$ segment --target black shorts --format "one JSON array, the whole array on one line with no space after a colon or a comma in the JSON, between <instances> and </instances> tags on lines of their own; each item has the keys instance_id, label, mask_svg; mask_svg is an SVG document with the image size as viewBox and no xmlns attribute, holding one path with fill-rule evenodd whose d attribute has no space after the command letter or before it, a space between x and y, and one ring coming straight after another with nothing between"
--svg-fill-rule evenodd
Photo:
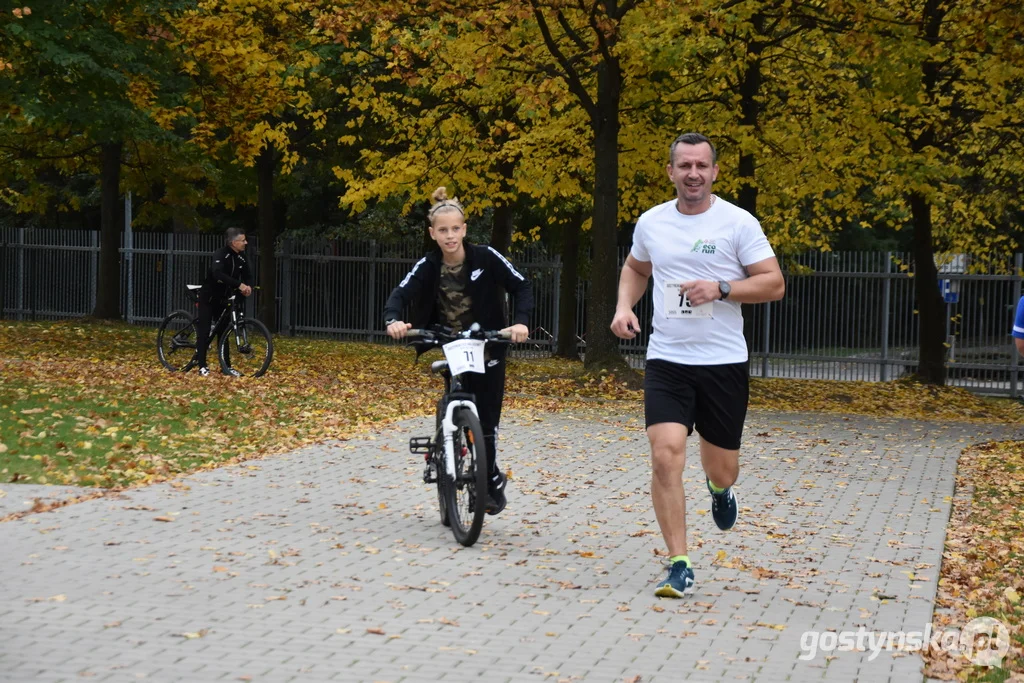
<instances>
[{"instance_id":1,"label":"black shorts","mask_svg":"<svg viewBox=\"0 0 1024 683\"><path fill-rule=\"evenodd\" d=\"M732 364L699 366L679 364L659 359L647 360L644 381L646 426L668 422L683 424L691 435L695 428L704 440L723 449L739 450L749 397L749 366L747 362Z\"/></svg>"}]
</instances>

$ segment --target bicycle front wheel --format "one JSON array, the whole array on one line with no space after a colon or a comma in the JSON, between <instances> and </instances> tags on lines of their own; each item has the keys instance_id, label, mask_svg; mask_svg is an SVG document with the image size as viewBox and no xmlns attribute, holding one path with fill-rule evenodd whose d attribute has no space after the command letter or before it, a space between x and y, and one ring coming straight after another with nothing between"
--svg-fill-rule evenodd
<instances>
[{"instance_id":1,"label":"bicycle front wheel","mask_svg":"<svg viewBox=\"0 0 1024 683\"><path fill-rule=\"evenodd\" d=\"M272 360L273 354L273 344L270 333L263 323L254 319L246 319L233 328L229 326L224 332L220 341L219 354L222 367L233 367L245 376L260 377L266 372Z\"/></svg>"},{"instance_id":2,"label":"bicycle front wheel","mask_svg":"<svg viewBox=\"0 0 1024 683\"><path fill-rule=\"evenodd\" d=\"M465 409L457 411L453 417L456 429L453 439L455 459L455 480L447 479L449 522L456 540L464 546L471 546L476 542L482 529L487 498L487 479L486 448L482 428L476 415Z\"/></svg>"},{"instance_id":3,"label":"bicycle front wheel","mask_svg":"<svg viewBox=\"0 0 1024 683\"><path fill-rule=\"evenodd\" d=\"M194 357L196 347L196 336L195 319L187 312L183 310L175 310L162 321L159 327L157 337L157 351L160 362L168 369L174 371L182 371Z\"/></svg>"}]
</instances>

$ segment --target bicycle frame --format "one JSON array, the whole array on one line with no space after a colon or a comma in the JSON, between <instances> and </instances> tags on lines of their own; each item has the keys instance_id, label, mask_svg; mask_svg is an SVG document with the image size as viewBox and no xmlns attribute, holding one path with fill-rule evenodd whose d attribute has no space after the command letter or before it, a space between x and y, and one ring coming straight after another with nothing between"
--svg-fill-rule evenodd
<instances>
[{"instance_id":1,"label":"bicycle frame","mask_svg":"<svg viewBox=\"0 0 1024 683\"><path fill-rule=\"evenodd\" d=\"M457 429L453 419L456 410L465 409L470 411L479 420L479 413L475 401L459 396L465 394L462 390L462 374L452 376L446 363L440 371L445 381L444 392L441 399L446 401L445 414L441 422L442 435L444 440L445 470L453 480L456 474L453 436ZM459 338L470 338L467 334L454 335L433 330L410 330L410 336L422 336L430 338L434 346L441 347L446 339L450 341ZM487 341L502 341L506 339L491 336ZM449 397L458 397L450 400Z\"/></svg>"},{"instance_id":2,"label":"bicycle frame","mask_svg":"<svg viewBox=\"0 0 1024 683\"><path fill-rule=\"evenodd\" d=\"M464 546L472 546L480 536L489 500L487 473L487 441L474 395L466 391L463 384L464 378L468 380L468 373L484 370L483 360L475 351L482 351L487 341L505 341L509 335L502 331L481 331L477 324L468 330L454 334L450 329L439 327L432 330L408 330L409 342L416 344L416 338L420 339L417 357L428 347L443 347L446 359L431 364L431 373L440 374L444 382L444 391L436 406L435 432L429 437L412 437L409 442L410 452L425 455L424 483L436 484L441 523L451 528L456 540ZM448 344L460 340L473 340L481 343L461 344L448 348Z\"/></svg>"},{"instance_id":3,"label":"bicycle frame","mask_svg":"<svg viewBox=\"0 0 1024 683\"><path fill-rule=\"evenodd\" d=\"M461 409L468 409L479 419L479 414L476 406L474 402L468 400L461 399L447 402L446 413L442 421L442 427L445 451L445 468L448 475L454 480L456 474L453 438L454 434L457 430L453 420L454 410ZM446 392L446 396L451 394L453 392Z\"/></svg>"},{"instance_id":4,"label":"bicycle frame","mask_svg":"<svg viewBox=\"0 0 1024 683\"><path fill-rule=\"evenodd\" d=\"M237 342L238 330L240 322L244 320L244 311L234 306L237 295L233 294L227 298L223 309L215 322L211 325L210 336L211 340L215 335L222 334L235 333Z\"/></svg>"}]
</instances>

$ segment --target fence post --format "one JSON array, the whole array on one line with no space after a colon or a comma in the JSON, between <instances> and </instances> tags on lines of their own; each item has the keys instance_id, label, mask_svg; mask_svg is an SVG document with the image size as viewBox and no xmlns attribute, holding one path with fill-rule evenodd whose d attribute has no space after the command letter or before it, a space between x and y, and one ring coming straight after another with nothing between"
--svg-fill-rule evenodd
<instances>
[{"instance_id":1,"label":"fence post","mask_svg":"<svg viewBox=\"0 0 1024 683\"><path fill-rule=\"evenodd\" d=\"M372 343L374 340L374 330L376 329L379 316L377 312L376 295L376 280L378 257L378 246L376 240L371 240L370 245L370 259L369 263L370 267L369 282L369 302L367 327L368 333L366 341Z\"/></svg>"},{"instance_id":2,"label":"fence post","mask_svg":"<svg viewBox=\"0 0 1024 683\"><path fill-rule=\"evenodd\" d=\"M28 271L28 280L30 284L29 298L30 304L30 321L36 322L36 303L37 305L36 295L38 288L35 281L37 270L36 265L37 249L30 249L28 255L29 266Z\"/></svg>"},{"instance_id":3,"label":"fence post","mask_svg":"<svg viewBox=\"0 0 1024 683\"><path fill-rule=\"evenodd\" d=\"M132 230L132 195L129 190L124 197L124 234L123 238L124 246L124 260L126 275L126 295L125 317L128 324L134 324L134 279L133 266L134 244Z\"/></svg>"},{"instance_id":4,"label":"fence post","mask_svg":"<svg viewBox=\"0 0 1024 683\"><path fill-rule=\"evenodd\" d=\"M888 380L888 344L891 290L892 256L892 252L885 252L885 276L883 280L883 285L881 331L880 381L884 382Z\"/></svg>"},{"instance_id":5,"label":"fence post","mask_svg":"<svg viewBox=\"0 0 1024 683\"><path fill-rule=\"evenodd\" d=\"M1015 342L1013 344L1010 373L1010 394L1011 398L1016 398L1021 394L1018 390L1018 386L1020 379L1020 354L1017 352ZM1019 276L1024 266L1024 254L1018 253L1014 256L1013 303L1019 302L1022 295L1022 288L1021 279ZM1015 315L1016 308L1014 308L1011 315Z\"/></svg>"},{"instance_id":6,"label":"fence post","mask_svg":"<svg viewBox=\"0 0 1024 683\"><path fill-rule=\"evenodd\" d=\"M771 302L764 303L763 330L763 350L761 376L763 379L768 377L769 367L769 361L770 345L769 341L771 325L770 323L771 319L770 310L771 312Z\"/></svg>"},{"instance_id":7,"label":"fence post","mask_svg":"<svg viewBox=\"0 0 1024 683\"><path fill-rule=\"evenodd\" d=\"M556 254L553 268L554 288L552 333L549 340L549 350L552 354L558 349L558 336L560 328L561 273L562 269L561 254Z\"/></svg>"},{"instance_id":8,"label":"fence post","mask_svg":"<svg viewBox=\"0 0 1024 683\"><path fill-rule=\"evenodd\" d=\"M95 311L97 295L98 266L99 252L99 231L90 231L90 239L91 243L90 250L90 290L89 294L90 298L89 307L90 312Z\"/></svg>"},{"instance_id":9,"label":"fence post","mask_svg":"<svg viewBox=\"0 0 1024 683\"><path fill-rule=\"evenodd\" d=\"M18 236L17 267L18 282L22 284L17 288L16 315L18 320L24 320L25 300L25 287L28 286L25 270L25 234L26 228L18 228L17 232Z\"/></svg>"},{"instance_id":10,"label":"fence post","mask_svg":"<svg viewBox=\"0 0 1024 683\"><path fill-rule=\"evenodd\" d=\"M8 243L6 237L0 245L0 265L4 266L2 270L0 270L0 320L4 320L4 311L6 303L6 281L2 274L7 272L6 268L7 258L7 251Z\"/></svg>"},{"instance_id":11,"label":"fence post","mask_svg":"<svg viewBox=\"0 0 1024 683\"><path fill-rule=\"evenodd\" d=\"M291 313L292 304L291 289L292 276L291 239L286 237L281 240L281 252L279 262L281 276L280 281L280 319L279 330L290 336L294 336Z\"/></svg>"},{"instance_id":12,"label":"fence post","mask_svg":"<svg viewBox=\"0 0 1024 683\"><path fill-rule=\"evenodd\" d=\"M165 295L166 303L165 310L168 315L173 309L173 265L172 261L174 233L166 233L166 246L163 266L165 277ZM188 312L193 313L190 309Z\"/></svg>"}]
</instances>

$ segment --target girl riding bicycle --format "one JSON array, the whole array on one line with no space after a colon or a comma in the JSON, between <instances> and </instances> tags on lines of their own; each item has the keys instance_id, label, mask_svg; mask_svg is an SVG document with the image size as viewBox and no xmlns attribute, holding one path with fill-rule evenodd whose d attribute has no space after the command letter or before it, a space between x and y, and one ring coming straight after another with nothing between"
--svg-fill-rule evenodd
<instances>
[{"instance_id":1,"label":"girl riding bicycle","mask_svg":"<svg viewBox=\"0 0 1024 683\"><path fill-rule=\"evenodd\" d=\"M438 246L418 261L390 295L384 313L387 332L393 339L403 339L410 328L425 328L439 324L461 332L477 322L484 330L502 329L510 333L512 342L524 342L530 333L526 325L533 308L533 295L530 283L508 260L492 247L473 244L466 240L465 210L457 199L449 199L443 186L432 194L433 204L428 214L430 235ZM506 476L499 468L496 456L497 435L505 384L505 358L507 346L497 345L489 348L485 374L467 373L464 389L474 394L485 439L488 469L488 498L486 511L495 516L506 506L505 488ZM514 296L515 308L511 326L507 327L506 309L503 298L504 290ZM403 310L409 310L410 323L402 320Z\"/></svg>"}]
</instances>

